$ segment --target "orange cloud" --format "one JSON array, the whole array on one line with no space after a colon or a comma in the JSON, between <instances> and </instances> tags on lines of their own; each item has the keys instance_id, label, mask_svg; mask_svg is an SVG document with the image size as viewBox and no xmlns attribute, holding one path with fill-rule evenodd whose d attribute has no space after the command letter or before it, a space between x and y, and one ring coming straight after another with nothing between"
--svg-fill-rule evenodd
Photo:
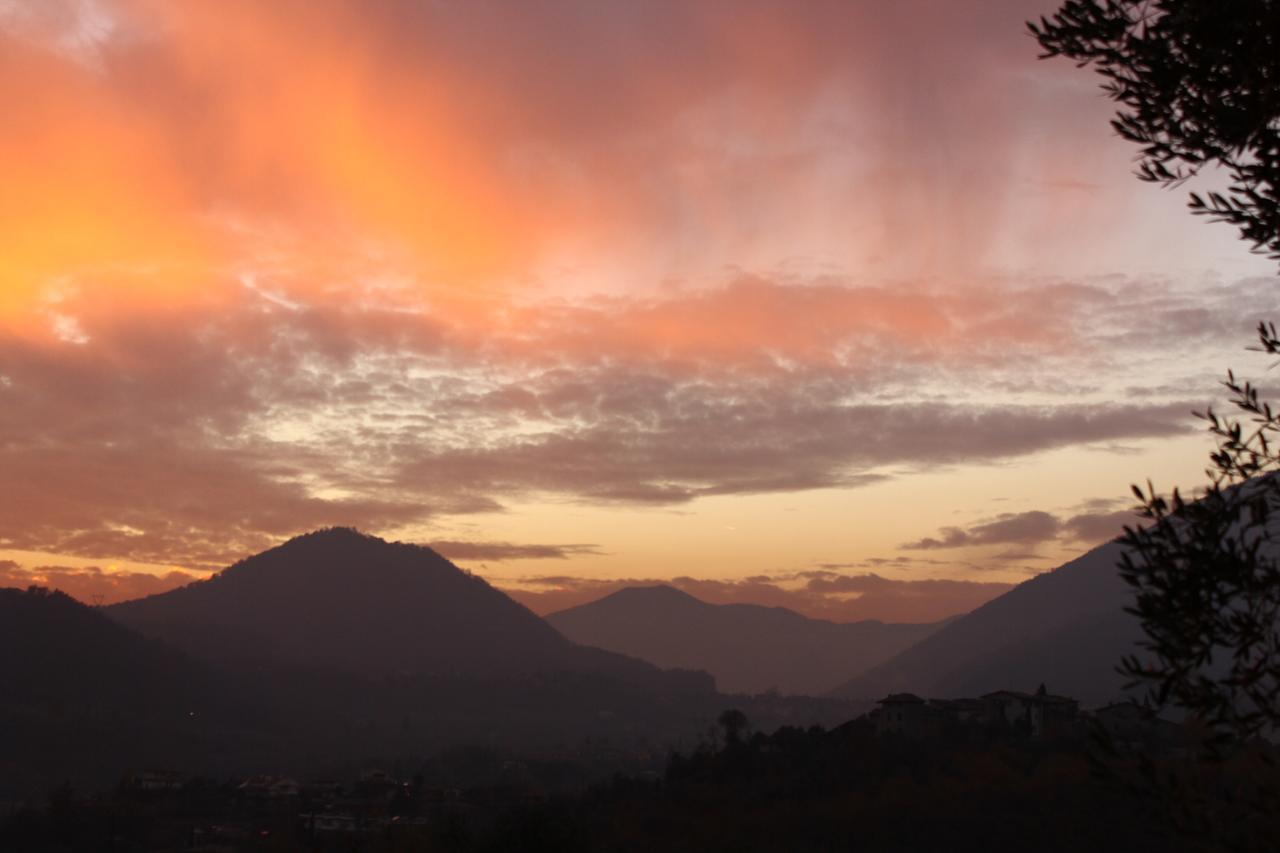
<instances>
[{"instance_id":1,"label":"orange cloud","mask_svg":"<svg viewBox=\"0 0 1280 853\"><path fill-rule=\"evenodd\" d=\"M395 67L357 5L334 3L226 3L104 5L122 28L86 59L0 29L0 103L8 126L0 147L0 328L29 333L52 329L69 299L107 295L113 311L145 312L179 303L217 309L219 299L238 292L242 273L286 272L283 287L305 297L340 289L348 296L387 284L360 278L408 278L411 299L464 308L477 281L490 289L529 260L530 248L553 217L495 165L499 154L460 107L475 96L456 75Z\"/></svg>"},{"instance_id":2,"label":"orange cloud","mask_svg":"<svg viewBox=\"0 0 1280 853\"><path fill-rule=\"evenodd\" d=\"M50 2L47 14L0 16L0 101L8 131L0 142L0 328L67 335L65 301L77 293L104 294L115 312L187 304L218 311L247 277L289 299L369 301L446 313L482 334L571 273L614 293L738 265L757 268L807 254L886 277L944 276L960 296L983 296L966 284L1013 214L998 186L1020 139L1010 98L1035 88L1010 70L1035 62L1013 31L1027 10L1013 0L985 5L980 13L916 1L899 11L814 2L803 12L772 3L664 5L632 9L563 2L494 10L407 2L106 0L92 5ZM763 331L774 305L747 303L727 322L703 322L694 333L712 351ZM691 330L656 310L646 317L645 343L687 342ZM934 331L927 305L909 308L917 337ZM873 312L907 310L905 306L864 306ZM901 51L894 39L930 48ZM1085 167L1053 175L1069 182Z\"/></svg>"},{"instance_id":3,"label":"orange cloud","mask_svg":"<svg viewBox=\"0 0 1280 853\"><path fill-rule=\"evenodd\" d=\"M0 329L31 331L30 325L44 313L58 311L59 300L83 290L105 291L127 305L140 300L165 300L181 282L201 278L207 268L208 241L185 222L190 208L182 173L172 167L164 142L151 120L92 71L0 33L0 108L5 113L6 131L0 139L0 249Z\"/></svg>"}]
</instances>

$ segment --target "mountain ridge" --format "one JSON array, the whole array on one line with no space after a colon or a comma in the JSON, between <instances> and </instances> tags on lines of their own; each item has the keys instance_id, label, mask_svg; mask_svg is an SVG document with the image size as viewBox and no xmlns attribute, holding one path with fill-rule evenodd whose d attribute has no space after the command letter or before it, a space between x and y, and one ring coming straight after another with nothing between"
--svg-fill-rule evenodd
<instances>
[{"instance_id":1,"label":"mountain ridge","mask_svg":"<svg viewBox=\"0 0 1280 853\"><path fill-rule=\"evenodd\" d=\"M659 666L703 669L713 674L720 689L730 692L760 693L774 688L784 693L815 695L825 693L844 679L912 644L945 623L899 624L870 620L842 624L808 617L787 608L745 603L711 604L669 585L659 585L621 588L593 602L549 614L546 619L570 639L647 660Z\"/></svg>"},{"instance_id":2,"label":"mountain ridge","mask_svg":"<svg viewBox=\"0 0 1280 853\"><path fill-rule=\"evenodd\" d=\"M1130 594L1116 568L1124 546L1112 541L1029 580L956 620L917 644L835 688L830 695L859 701L874 700L898 691L945 698L976 695L1004 688L1027 689L1040 682L1089 704L1104 704L1124 694L1124 678L1114 671L1122 655L1136 651L1141 632L1136 619L1123 611Z\"/></svg>"},{"instance_id":3,"label":"mountain ridge","mask_svg":"<svg viewBox=\"0 0 1280 853\"><path fill-rule=\"evenodd\" d=\"M334 668L349 672L500 677L544 671L602 672L640 680L662 679L655 667L639 660L575 644L535 614L476 575L466 572L426 546L387 541L349 528L330 528L301 535L236 563L212 577L167 592L105 607L107 615L144 635L159 638L200 659L227 665L267 667L276 665ZM687 672L684 677L691 685L697 676Z\"/></svg>"}]
</instances>

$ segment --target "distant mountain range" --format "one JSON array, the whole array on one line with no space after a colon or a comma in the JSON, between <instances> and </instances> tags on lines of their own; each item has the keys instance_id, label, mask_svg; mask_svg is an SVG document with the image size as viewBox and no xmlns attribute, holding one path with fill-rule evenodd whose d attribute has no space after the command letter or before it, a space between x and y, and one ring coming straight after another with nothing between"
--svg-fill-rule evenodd
<instances>
[{"instance_id":1,"label":"distant mountain range","mask_svg":"<svg viewBox=\"0 0 1280 853\"><path fill-rule=\"evenodd\" d=\"M444 747L467 744L522 750L575 750L588 741L659 749L703 734L727 704L705 672L661 669L647 662L571 642L528 610L426 548L392 543L336 528L306 535L232 566L213 578L156 596L103 608L90 608L58 592L0 589L0 781L34 794L63 779L94 785L112 784L128 767L165 767L217 776L251 772L316 773L371 760L420 759ZM848 705L830 699L733 701L764 729L788 721L832 725L852 716Z\"/></svg>"},{"instance_id":2,"label":"distant mountain range","mask_svg":"<svg viewBox=\"0 0 1280 853\"><path fill-rule=\"evenodd\" d=\"M1054 570L1031 579L946 626L919 643L838 687L832 695L854 700L875 700L893 692L907 691L928 697L975 696L1002 688L1029 690L1044 682L1053 692L1071 696L1087 704L1103 704L1121 696L1125 680L1114 671L1122 655L1134 652L1142 634L1135 618L1122 611L1131 594L1116 570L1123 546L1109 542Z\"/></svg>"},{"instance_id":3,"label":"distant mountain range","mask_svg":"<svg viewBox=\"0 0 1280 853\"><path fill-rule=\"evenodd\" d=\"M938 625L839 624L809 619L781 608L709 604L669 587L633 588L542 619L428 549L336 529L309 534L236 564L213 578L162 594L97 610L49 591L0 590L0 776L34 789L65 778L113 781L128 766L171 766L203 772L310 770L374 756L421 756L451 744L475 743L537 749L567 749L591 739L659 745L703 733L725 707L739 707L760 730L783 724L837 724L853 715L852 705L904 690L931 697L972 696L1003 688L1031 690L1040 683L1092 705L1110 701L1122 691L1115 665L1140 636L1135 620L1122 612L1129 593L1115 570L1121 547L1111 543L1021 585L965 616ZM726 692L808 694L828 690L842 701L719 695L705 671L712 672Z\"/></svg>"},{"instance_id":4,"label":"distant mountain range","mask_svg":"<svg viewBox=\"0 0 1280 853\"><path fill-rule=\"evenodd\" d=\"M572 641L644 659L659 666L706 670L714 676L718 689L732 693L759 693L774 689L784 694L823 695L851 676L886 660L933 633L945 624L888 624L872 620L844 624L808 618L785 608L743 604L712 605L668 585L624 588L597 601L550 614L545 619Z\"/></svg>"}]
</instances>

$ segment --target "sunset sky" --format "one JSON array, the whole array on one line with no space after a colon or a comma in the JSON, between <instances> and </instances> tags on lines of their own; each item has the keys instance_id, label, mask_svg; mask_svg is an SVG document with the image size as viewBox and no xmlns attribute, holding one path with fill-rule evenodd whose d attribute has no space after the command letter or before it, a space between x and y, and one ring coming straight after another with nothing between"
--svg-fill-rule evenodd
<instances>
[{"instance_id":1,"label":"sunset sky","mask_svg":"<svg viewBox=\"0 0 1280 853\"><path fill-rule=\"evenodd\" d=\"M341 525L437 548L541 611L597 596L622 582L672 580L707 600L775 602L829 618L935 619L964 610L1113 536L1125 520L1131 482L1197 485L1212 444L1190 412L1224 398L1217 383L1228 367L1261 376L1267 361L1244 351L1258 320L1275 314L1276 264L1250 254L1231 228L1191 217L1183 195L1140 183L1093 72L1038 57L1024 22L1059 5L1038 0L860 2L301 0L0 0L0 543L0 585L48 584L97 602L163 590L316 527Z\"/></svg>"}]
</instances>

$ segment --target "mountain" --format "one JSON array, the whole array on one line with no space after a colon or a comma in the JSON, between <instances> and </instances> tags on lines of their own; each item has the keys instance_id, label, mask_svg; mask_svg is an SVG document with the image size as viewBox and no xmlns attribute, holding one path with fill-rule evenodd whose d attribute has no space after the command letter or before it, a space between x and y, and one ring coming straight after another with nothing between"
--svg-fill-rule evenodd
<instances>
[{"instance_id":1,"label":"mountain","mask_svg":"<svg viewBox=\"0 0 1280 853\"><path fill-rule=\"evenodd\" d=\"M623 745L655 751L705 732L730 701L762 726L832 724L848 717L848 704L827 698L731 700L716 693L710 676L703 672L665 671L641 660L573 643L526 609L426 548L389 543L345 529L305 535L241 562L211 579L163 594L106 608L89 608L58 592L0 589L0 778L7 794L39 795L62 780L98 787L117 782L128 768L163 768L214 778L255 773L324 774L401 758L411 761L463 744L541 754L575 754L588 743Z\"/></svg>"},{"instance_id":2,"label":"mountain","mask_svg":"<svg viewBox=\"0 0 1280 853\"><path fill-rule=\"evenodd\" d=\"M174 650L144 638L64 594L36 587L25 590L0 588L0 674L6 689L0 692L0 706L9 711L35 706L76 711L77 707L106 713L116 706L140 698L143 706L170 712L187 712L191 700L210 679L201 667Z\"/></svg>"},{"instance_id":3,"label":"mountain","mask_svg":"<svg viewBox=\"0 0 1280 853\"><path fill-rule=\"evenodd\" d=\"M715 677L719 689L728 692L759 693L774 688L785 694L822 695L844 679L887 659L933 633L941 624L887 624L872 620L844 624L808 618L785 608L743 604L711 605L670 586L628 587L594 602L553 613L545 618L571 640L641 658L659 666L706 670Z\"/></svg>"},{"instance_id":4,"label":"mountain","mask_svg":"<svg viewBox=\"0 0 1280 853\"><path fill-rule=\"evenodd\" d=\"M1087 704L1103 704L1121 695L1124 679L1114 671L1122 655L1133 652L1142 634L1136 620L1122 611L1132 596L1116 569L1123 546L1109 542L1054 570L1031 579L950 624L910 648L837 688L831 695L854 700L875 700L893 692L910 692L930 697L976 696L1002 688L1030 690L1043 682L1055 693L1072 696Z\"/></svg>"},{"instance_id":5,"label":"mountain","mask_svg":"<svg viewBox=\"0 0 1280 853\"><path fill-rule=\"evenodd\" d=\"M601 673L635 680L674 681L643 662L572 643L536 615L478 577L463 571L427 547L389 542L343 527L306 534L234 565L210 578L158 595L107 607L110 617L147 636L159 638L203 660L231 666L267 668L283 666L329 672L407 675L449 675L487 679L546 672Z\"/></svg>"},{"instance_id":6,"label":"mountain","mask_svg":"<svg viewBox=\"0 0 1280 853\"><path fill-rule=\"evenodd\" d=\"M63 594L33 587L29 590L0 589L0 769L0 777L13 786L42 792L47 786L65 780L94 783L115 782L126 767L188 764L215 771L250 755L267 754L269 715L238 700L245 692L226 675L160 643L145 638Z\"/></svg>"}]
</instances>

